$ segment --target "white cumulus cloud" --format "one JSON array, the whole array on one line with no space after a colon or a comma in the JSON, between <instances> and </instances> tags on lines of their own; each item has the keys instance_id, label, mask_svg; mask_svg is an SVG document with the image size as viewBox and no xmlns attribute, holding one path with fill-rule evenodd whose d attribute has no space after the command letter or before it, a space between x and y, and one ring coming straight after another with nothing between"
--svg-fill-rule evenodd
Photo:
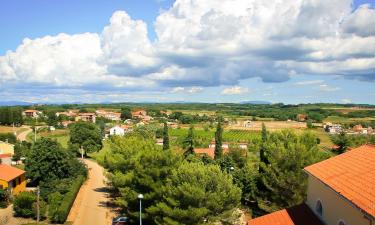
<instances>
[{"instance_id":1,"label":"white cumulus cloud","mask_svg":"<svg viewBox=\"0 0 375 225\"><path fill-rule=\"evenodd\" d=\"M238 86L234 86L234 87L225 88L222 92L223 95L242 95L248 93L249 93L249 89L247 88L242 87Z\"/></svg>"}]
</instances>

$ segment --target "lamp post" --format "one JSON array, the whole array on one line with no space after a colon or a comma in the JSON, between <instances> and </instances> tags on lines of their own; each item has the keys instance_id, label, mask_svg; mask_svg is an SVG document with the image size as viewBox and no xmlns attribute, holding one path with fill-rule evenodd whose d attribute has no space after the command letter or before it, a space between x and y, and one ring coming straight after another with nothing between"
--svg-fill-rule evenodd
<instances>
[{"instance_id":1,"label":"lamp post","mask_svg":"<svg viewBox=\"0 0 375 225\"><path fill-rule=\"evenodd\" d=\"M232 165L230 168L230 169L231 174L234 170L234 167Z\"/></svg>"},{"instance_id":2,"label":"lamp post","mask_svg":"<svg viewBox=\"0 0 375 225\"><path fill-rule=\"evenodd\" d=\"M142 199L144 198L143 194L139 194L138 197L140 203L139 214L140 217L139 224L142 225Z\"/></svg>"}]
</instances>

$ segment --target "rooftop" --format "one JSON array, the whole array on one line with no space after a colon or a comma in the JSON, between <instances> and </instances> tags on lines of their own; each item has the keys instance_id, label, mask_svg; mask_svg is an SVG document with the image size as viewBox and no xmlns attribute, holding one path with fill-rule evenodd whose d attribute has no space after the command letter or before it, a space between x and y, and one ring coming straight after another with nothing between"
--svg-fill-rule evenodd
<instances>
[{"instance_id":1,"label":"rooftop","mask_svg":"<svg viewBox=\"0 0 375 225\"><path fill-rule=\"evenodd\" d=\"M324 225L314 214L306 204L301 204L288 209L284 209L264 216L253 219L248 222L248 225Z\"/></svg>"},{"instance_id":2,"label":"rooftop","mask_svg":"<svg viewBox=\"0 0 375 225\"><path fill-rule=\"evenodd\" d=\"M16 178L25 173L25 171L14 167L9 166L2 164L0 164L0 180L3 180L8 182Z\"/></svg>"},{"instance_id":3,"label":"rooftop","mask_svg":"<svg viewBox=\"0 0 375 225\"><path fill-rule=\"evenodd\" d=\"M318 179L343 197L371 217L375 218L375 146L367 144L340 155L312 165L305 168L307 172Z\"/></svg>"}]
</instances>

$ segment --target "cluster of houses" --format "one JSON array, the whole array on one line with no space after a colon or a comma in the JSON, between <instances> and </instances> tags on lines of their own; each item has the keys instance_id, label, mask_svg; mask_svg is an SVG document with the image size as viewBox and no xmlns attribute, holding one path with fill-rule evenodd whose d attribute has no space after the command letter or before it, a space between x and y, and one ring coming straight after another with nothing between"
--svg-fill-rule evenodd
<instances>
[{"instance_id":1,"label":"cluster of houses","mask_svg":"<svg viewBox=\"0 0 375 225\"><path fill-rule=\"evenodd\" d=\"M214 159L216 142L213 140L208 146L208 148L196 148L194 149L194 153L201 156L205 155L210 157ZM226 154L230 152L230 148L236 146L241 149L248 149L248 145L247 143L243 143L231 144L228 142L223 142L222 145L223 154Z\"/></svg>"},{"instance_id":2,"label":"cluster of houses","mask_svg":"<svg viewBox=\"0 0 375 225\"><path fill-rule=\"evenodd\" d=\"M248 221L248 225L371 225L375 224L375 145L364 145L343 154L312 165L305 168L304 170L308 176L307 201L291 208L285 209L260 217Z\"/></svg>"},{"instance_id":3,"label":"cluster of houses","mask_svg":"<svg viewBox=\"0 0 375 225\"><path fill-rule=\"evenodd\" d=\"M366 128L359 124L352 127L351 129L345 130L344 129L341 124L335 124L328 122L323 125L324 130L329 133L332 134L338 134L344 131L348 134L370 134L368 135L375 134L374 131L375 130L371 127L368 127Z\"/></svg>"}]
</instances>

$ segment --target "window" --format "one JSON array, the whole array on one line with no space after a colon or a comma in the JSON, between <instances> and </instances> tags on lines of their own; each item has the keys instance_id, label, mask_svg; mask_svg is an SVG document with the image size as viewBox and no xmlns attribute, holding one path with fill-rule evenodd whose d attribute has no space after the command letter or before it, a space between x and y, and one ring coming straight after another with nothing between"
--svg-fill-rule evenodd
<instances>
[{"instance_id":1,"label":"window","mask_svg":"<svg viewBox=\"0 0 375 225\"><path fill-rule=\"evenodd\" d=\"M323 209L322 204L320 200L318 200L316 204L315 211L317 212L319 216L322 216L323 214Z\"/></svg>"},{"instance_id":2,"label":"window","mask_svg":"<svg viewBox=\"0 0 375 225\"><path fill-rule=\"evenodd\" d=\"M338 225L346 225L344 221L340 220L338 223Z\"/></svg>"}]
</instances>

